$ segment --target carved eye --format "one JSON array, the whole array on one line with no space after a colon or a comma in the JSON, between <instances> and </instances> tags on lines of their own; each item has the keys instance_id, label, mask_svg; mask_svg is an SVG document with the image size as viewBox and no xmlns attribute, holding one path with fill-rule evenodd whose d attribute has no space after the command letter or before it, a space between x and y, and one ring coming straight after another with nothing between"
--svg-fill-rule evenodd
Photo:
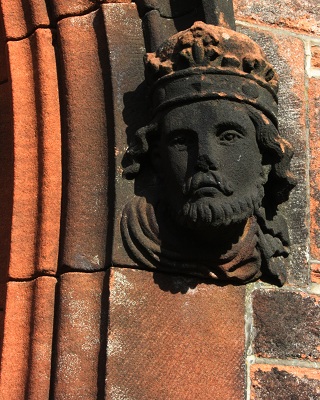
<instances>
[{"instance_id":1,"label":"carved eye","mask_svg":"<svg viewBox=\"0 0 320 400\"><path fill-rule=\"evenodd\" d=\"M184 150L191 146L193 143L193 137L192 132L186 131L180 131L178 132L173 132L171 137L169 141L169 146L175 148L179 150Z\"/></svg>"},{"instance_id":2,"label":"carved eye","mask_svg":"<svg viewBox=\"0 0 320 400\"><path fill-rule=\"evenodd\" d=\"M227 145L232 144L243 137L243 134L235 130L225 130L227 131L223 131L219 136L220 142Z\"/></svg>"},{"instance_id":3,"label":"carved eye","mask_svg":"<svg viewBox=\"0 0 320 400\"><path fill-rule=\"evenodd\" d=\"M182 136L179 136L173 139L171 143L175 145L185 145L187 141L186 137L184 135L180 135Z\"/></svg>"}]
</instances>

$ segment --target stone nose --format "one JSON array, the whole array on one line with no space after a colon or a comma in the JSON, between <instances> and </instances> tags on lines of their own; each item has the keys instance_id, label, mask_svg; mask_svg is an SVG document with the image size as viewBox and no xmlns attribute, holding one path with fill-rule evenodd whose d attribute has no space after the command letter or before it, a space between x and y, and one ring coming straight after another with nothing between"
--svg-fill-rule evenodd
<instances>
[{"instance_id":1,"label":"stone nose","mask_svg":"<svg viewBox=\"0 0 320 400\"><path fill-rule=\"evenodd\" d=\"M198 157L196 164L196 169L203 172L207 172L210 170L216 170L217 168L217 166L215 160L214 160L206 154L203 154Z\"/></svg>"}]
</instances>

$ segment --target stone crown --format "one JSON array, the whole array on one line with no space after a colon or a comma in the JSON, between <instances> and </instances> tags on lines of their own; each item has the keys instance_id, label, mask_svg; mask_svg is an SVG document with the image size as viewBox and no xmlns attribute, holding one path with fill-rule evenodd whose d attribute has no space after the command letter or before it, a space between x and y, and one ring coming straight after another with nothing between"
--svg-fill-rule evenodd
<instances>
[{"instance_id":1,"label":"stone crown","mask_svg":"<svg viewBox=\"0 0 320 400\"><path fill-rule=\"evenodd\" d=\"M164 107L180 101L188 101L195 98L225 98L248 103L261 110L276 123L277 105L278 76L273 67L267 60L265 54L257 44L247 36L225 28L206 24L199 21L190 28L174 35L162 44L155 53L148 53L145 58L146 76L153 102L154 113Z\"/></svg>"}]
</instances>

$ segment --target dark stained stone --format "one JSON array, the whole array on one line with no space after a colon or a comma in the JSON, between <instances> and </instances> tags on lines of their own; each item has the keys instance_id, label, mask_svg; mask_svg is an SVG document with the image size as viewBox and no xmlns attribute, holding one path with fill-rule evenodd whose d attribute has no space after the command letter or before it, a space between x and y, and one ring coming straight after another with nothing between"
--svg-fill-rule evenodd
<instances>
[{"instance_id":1,"label":"dark stained stone","mask_svg":"<svg viewBox=\"0 0 320 400\"><path fill-rule=\"evenodd\" d=\"M283 359L290 358L294 358L314 360L319 360L320 356L320 350L319 346L320 338L320 310L319 297L303 293L287 291L283 292L272 290L265 291L259 290L253 293L253 323L255 332L254 345L254 354L259 356Z\"/></svg>"},{"instance_id":2,"label":"dark stained stone","mask_svg":"<svg viewBox=\"0 0 320 400\"><path fill-rule=\"evenodd\" d=\"M308 372L306 368L302 374L299 369L300 368L273 367L267 372L257 367L251 375L253 393L252 394L254 400L268 400L272 399L277 400L314 400L319 399L320 393L319 379L320 377L314 370L311 370L313 378L308 376Z\"/></svg>"}]
</instances>

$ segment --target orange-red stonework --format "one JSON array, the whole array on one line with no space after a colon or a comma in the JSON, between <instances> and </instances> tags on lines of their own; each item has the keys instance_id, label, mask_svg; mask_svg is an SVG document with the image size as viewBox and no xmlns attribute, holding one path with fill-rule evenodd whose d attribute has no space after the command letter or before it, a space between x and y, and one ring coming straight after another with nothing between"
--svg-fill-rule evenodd
<instances>
[{"instance_id":1,"label":"orange-red stonework","mask_svg":"<svg viewBox=\"0 0 320 400\"><path fill-rule=\"evenodd\" d=\"M107 119L112 114L107 110L112 105L106 100L111 88L107 86L108 72L108 52L102 12L96 11L85 15L62 19L57 26L57 52L60 62L58 68L60 79L61 117L62 127L64 179L63 194L63 214L60 243L61 267L66 266L79 271L95 271L105 269L107 253L106 247L111 238L107 237L107 224L108 212L113 209L110 203L113 199L108 190L108 183L112 177L112 169L107 167L111 151L113 138L109 134L111 145L109 147L108 126L113 123Z\"/></svg>"},{"instance_id":2,"label":"orange-red stonework","mask_svg":"<svg viewBox=\"0 0 320 400\"><path fill-rule=\"evenodd\" d=\"M41 273L54 274L57 267L60 221L61 187L61 136L59 99L55 53L52 44L52 31L48 29L42 29L37 31L28 38L18 41L8 41L8 58L11 81L14 154L13 207L9 277L18 279L29 278Z\"/></svg>"},{"instance_id":3,"label":"orange-red stonework","mask_svg":"<svg viewBox=\"0 0 320 400\"><path fill-rule=\"evenodd\" d=\"M161 400L219 400L223 399L234 400L244 399L244 311L245 287L228 285L224 287L199 282L194 278L161 274L129 269L112 268L110 279L110 295L109 328L107 347L106 388L106 398L115 400L119 398L146 400L154 399Z\"/></svg>"},{"instance_id":4,"label":"orange-red stonework","mask_svg":"<svg viewBox=\"0 0 320 400\"><path fill-rule=\"evenodd\" d=\"M45 1L40 0L27 0L23 1L19 0L2 0L0 3L1 11L3 18L5 36L9 39L21 39L33 31L35 27L44 26L49 27L50 22Z\"/></svg>"},{"instance_id":5,"label":"orange-red stonework","mask_svg":"<svg viewBox=\"0 0 320 400\"><path fill-rule=\"evenodd\" d=\"M96 273L66 273L61 277L57 292L57 305L54 353L55 355L52 374L52 398L56 400L75 399L103 399L105 374L105 353L107 329L108 291L108 274L101 272Z\"/></svg>"},{"instance_id":6,"label":"orange-red stonework","mask_svg":"<svg viewBox=\"0 0 320 400\"><path fill-rule=\"evenodd\" d=\"M320 13L320 5L318 0L289 0L268 2L264 0L234 0L234 4L236 16L240 20L248 21L252 23L265 24L272 27L290 29L304 33L319 35L320 33L320 21L319 17Z\"/></svg>"},{"instance_id":7,"label":"orange-red stonework","mask_svg":"<svg viewBox=\"0 0 320 400\"><path fill-rule=\"evenodd\" d=\"M311 49L311 57L312 55L311 62L311 66L315 68L320 68L320 45L316 46L312 46Z\"/></svg>"},{"instance_id":8,"label":"orange-red stonework","mask_svg":"<svg viewBox=\"0 0 320 400\"><path fill-rule=\"evenodd\" d=\"M310 206L311 228L311 257L316 260L320 261L320 161L319 157L320 147L320 79L316 78L310 79L309 88L309 97L310 119L310 147L311 151L310 168L310 189L311 193Z\"/></svg>"},{"instance_id":9,"label":"orange-red stonework","mask_svg":"<svg viewBox=\"0 0 320 400\"><path fill-rule=\"evenodd\" d=\"M19 282L9 282L7 288L3 346L2 352L0 382L0 400L26 399L48 399L50 384L53 327L54 317L54 307L56 279L52 277L40 277L33 281Z\"/></svg>"}]
</instances>

